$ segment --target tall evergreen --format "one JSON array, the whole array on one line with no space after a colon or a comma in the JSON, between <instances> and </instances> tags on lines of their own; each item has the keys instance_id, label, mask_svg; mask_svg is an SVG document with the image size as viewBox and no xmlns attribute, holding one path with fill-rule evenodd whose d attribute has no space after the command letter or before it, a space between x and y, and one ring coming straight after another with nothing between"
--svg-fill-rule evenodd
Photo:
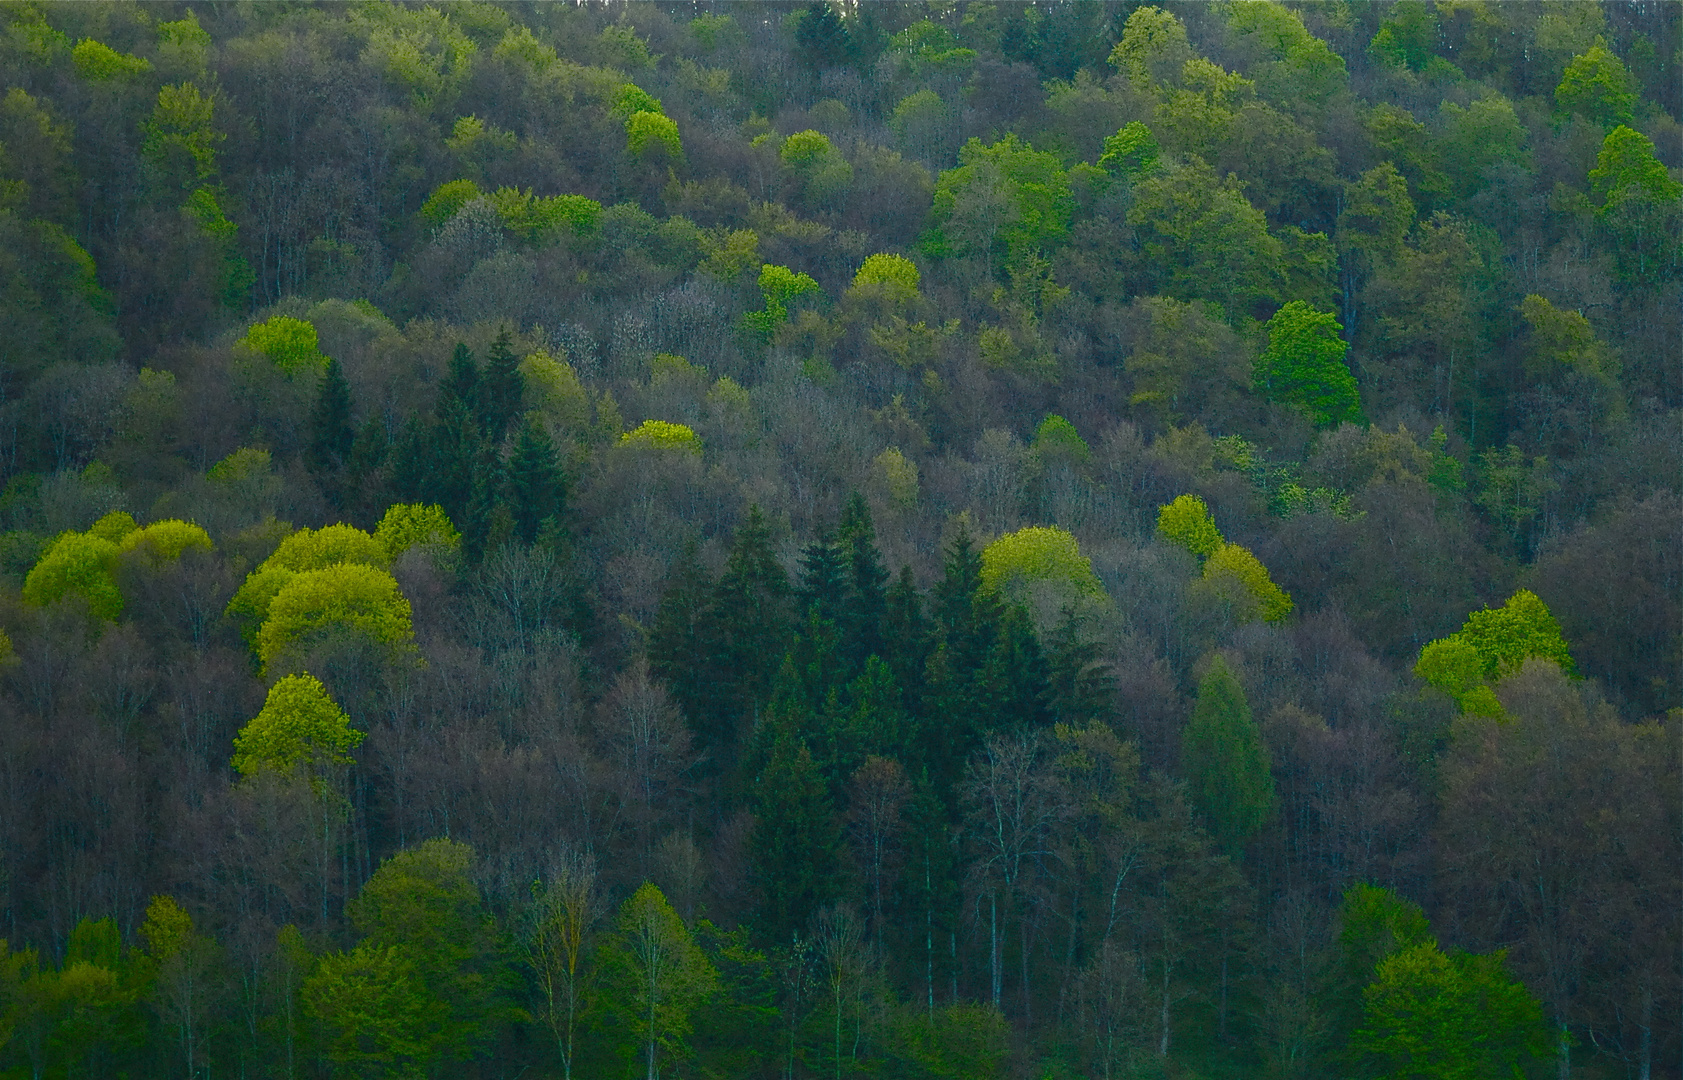
<instances>
[{"instance_id":1,"label":"tall evergreen","mask_svg":"<svg viewBox=\"0 0 1683 1080\"><path fill-rule=\"evenodd\" d=\"M798 611L803 621L810 611L819 619L839 627L848 589L848 579L843 552L831 536L821 536L804 549L801 561L801 577L796 593Z\"/></svg>"},{"instance_id":2,"label":"tall evergreen","mask_svg":"<svg viewBox=\"0 0 1683 1080\"><path fill-rule=\"evenodd\" d=\"M985 728L977 734L983 738L993 730L1035 728L1050 724L1052 720L1050 670L1027 611L1019 605L1007 605L1000 613L983 668L977 675L977 692L982 716L987 718Z\"/></svg>"},{"instance_id":3,"label":"tall evergreen","mask_svg":"<svg viewBox=\"0 0 1683 1080\"><path fill-rule=\"evenodd\" d=\"M848 586L838 621L841 630L844 656L853 672L862 671L867 657L885 653L883 630L886 605L884 589L888 576L875 542L874 524L863 496L856 492L848 499L837 533L837 543L846 569Z\"/></svg>"},{"instance_id":4,"label":"tall evergreen","mask_svg":"<svg viewBox=\"0 0 1683 1080\"><path fill-rule=\"evenodd\" d=\"M1082 621L1073 609L1066 609L1045 643L1045 649L1050 687L1050 705L1056 720L1081 727L1093 720L1109 721L1114 714L1116 686L1108 664L1102 659L1099 645L1081 638Z\"/></svg>"},{"instance_id":5,"label":"tall evergreen","mask_svg":"<svg viewBox=\"0 0 1683 1080\"><path fill-rule=\"evenodd\" d=\"M922 696L923 677L930 647L930 628L922 597L910 567L905 565L885 595L882 638L891 645L885 650L887 660L894 672L909 711L918 712Z\"/></svg>"},{"instance_id":6,"label":"tall evergreen","mask_svg":"<svg viewBox=\"0 0 1683 1080\"><path fill-rule=\"evenodd\" d=\"M522 426L505 468L507 499L516 535L526 543L534 542L547 523L556 523L565 506L565 484L552 441L540 423L534 420Z\"/></svg>"},{"instance_id":7,"label":"tall evergreen","mask_svg":"<svg viewBox=\"0 0 1683 1080\"><path fill-rule=\"evenodd\" d=\"M840 835L826 783L804 741L788 734L778 739L755 787L757 820L749 845L755 880L759 887L756 923L763 934L772 942L789 942L797 932L804 932L814 911L832 901L839 890Z\"/></svg>"},{"instance_id":8,"label":"tall evergreen","mask_svg":"<svg viewBox=\"0 0 1683 1080\"><path fill-rule=\"evenodd\" d=\"M486 356L486 363L478 384L477 419L486 438L495 445L501 445L503 438L523 407L524 379L519 369L519 361L513 350L510 332L505 329L497 335Z\"/></svg>"},{"instance_id":9,"label":"tall evergreen","mask_svg":"<svg viewBox=\"0 0 1683 1080\"><path fill-rule=\"evenodd\" d=\"M330 358L321 379L311 415L309 441L305 449L305 465L317 479L335 506L342 504L342 472L351 452L356 435L351 422L352 405L351 392L338 361Z\"/></svg>"},{"instance_id":10,"label":"tall evergreen","mask_svg":"<svg viewBox=\"0 0 1683 1080\"><path fill-rule=\"evenodd\" d=\"M688 540L670 568L659 607L649 632L648 651L651 671L663 681L682 712L696 740L698 749L709 756L721 733L715 730L717 678L709 661L710 630L707 607L713 584L699 560L697 544Z\"/></svg>"},{"instance_id":11,"label":"tall evergreen","mask_svg":"<svg viewBox=\"0 0 1683 1080\"><path fill-rule=\"evenodd\" d=\"M435 417L441 419L456 406L464 407L472 414L478 413L480 373L472 352L465 343L458 343L453 350L445 379L441 383L434 410Z\"/></svg>"},{"instance_id":12,"label":"tall evergreen","mask_svg":"<svg viewBox=\"0 0 1683 1080\"><path fill-rule=\"evenodd\" d=\"M770 528L758 506L752 506L748 518L737 530L726 564L709 607L708 619L712 634L710 663L718 682L717 712L710 722L719 730L722 750L734 756L735 732L767 698L774 678L788 648L790 587L788 576L772 550Z\"/></svg>"},{"instance_id":13,"label":"tall evergreen","mask_svg":"<svg viewBox=\"0 0 1683 1080\"><path fill-rule=\"evenodd\" d=\"M1195 706L1182 738L1182 762L1193 807L1201 814L1217 843L1231 855L1237 855L1275 812L1276 792L1268 755L1242 688L1226 664L1218 655L1200 683Z\"/></svg>"}]
</instances>

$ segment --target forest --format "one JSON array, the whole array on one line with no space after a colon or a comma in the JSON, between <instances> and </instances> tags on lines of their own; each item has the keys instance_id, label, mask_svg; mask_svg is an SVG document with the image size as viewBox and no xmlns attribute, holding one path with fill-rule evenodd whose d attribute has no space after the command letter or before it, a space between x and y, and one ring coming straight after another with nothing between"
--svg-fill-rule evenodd
<instances>
[{"instance_id":1,"label":"forest","mask_svg":"<svg viewBox=\"0 0 1683 1080\"><path fill-rule=\"evenodd\" d=\"M1671 0L824 0L0 1L0 1077L1066 1080L1645 1080L1683 1076L1683 10Z\"/></svg>"}]
</instances>

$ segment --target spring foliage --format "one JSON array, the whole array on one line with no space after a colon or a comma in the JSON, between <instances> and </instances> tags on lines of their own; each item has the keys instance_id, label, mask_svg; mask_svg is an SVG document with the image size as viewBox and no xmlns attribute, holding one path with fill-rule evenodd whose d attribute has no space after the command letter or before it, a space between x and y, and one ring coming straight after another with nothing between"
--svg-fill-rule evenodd
<instances>
[{"instance_id":1,"label":"spring foliage","mask_svg":"<svg viewBox=\"0 0 1683 1080\"><path fill-rule=\"evenodd\" d=\"M233 768L246 777L265 769L285 773L302 764L311 771L351 762L350 753L361 743L364 734L350 727L349 717L332 699L321 682L309 673L283 677L270 689L261 712L241 729L234 741Z\"/></svg>"},{"instance_id":2,"label":"spring foliage","mask_svg":"<svg viewBox=\"0 0 1683 1080\"><path fill-rule=\"evenodd\" d=\"M1431 642L1423 648L1413 671L1425 682L1451 695L1464 713L1495 716L1503 714L1490 685L1518 670L1528 658L1550 660L1570 675L1576 669L1559 625L1542 600L1529 590L1519 590L1499 608L1472 612L1458 633Z\"/></svg>"},{"instance_id":3,"label":"spring foliage","mask_svg":"<svg viewBox=\"0 0 1683 1080\"><path fill-rule=\"evenodd\" d=\"M999 537L988 545L982 553L981 576L983 585L990 590L1001 591L1017 585L1048 583L1069 588L1077 593L1095 597L1104 595L1102 586L1094 572L1089 558L1080 552L1078 543L1070 533L1060 528L1031 526Z\"/></svg>"},{"instance_id":4,"label":"spring foliage","mask_svg":"<svg viewBox=\"0 0 1683 1080\"><path fill-rule=\"evenodd\" d=\"M318 375L326 369L327 358L319 349L317 329L310 322L282 315L276 315L267 320L252 325L238 343L266 357L278 368L289 375L307 374Z\"/></svg>"},{"instance_id":5,"label":"spring foliage","mask_svg":"<svg viewBox=\"0 0 1683 1080\"><path fill-rule=\"evenodd\" d=\"M1170 503L1160 508L1157 521L1157 530L1166 539L1184 548L1201 559L1206 559L1225 543L1206 504L1197 495L1184 494L1177 497Z\"/></svg>"},{"instance_id":6,"label":"spring foliage","mask_svg":"<svg viewBox=\"0 0 1683 1080\"><path fill-rule=\"evenodd\" d=\"M413 638L411 607L394 578L382 568L351 563L340 563L323 569L303 571L286 580L274 595L256 639L258 657L266 669L284 655L323 636L350 633L380 645L401 649Z\"/></svg>"},{"instance_id":7,"label":"spring foliage","mask_svg":"<svg viewBox=\"0 0 1683 1080\"><path fill-rule=\"evenodd\" d=\"M619 441L621 445L629 447L643 447L664 450L673 450L699 455L702 451L702 442L691 427L681 424L651 419L645 421L634 430L622 434Z\"/></svg>"}]
</instances>

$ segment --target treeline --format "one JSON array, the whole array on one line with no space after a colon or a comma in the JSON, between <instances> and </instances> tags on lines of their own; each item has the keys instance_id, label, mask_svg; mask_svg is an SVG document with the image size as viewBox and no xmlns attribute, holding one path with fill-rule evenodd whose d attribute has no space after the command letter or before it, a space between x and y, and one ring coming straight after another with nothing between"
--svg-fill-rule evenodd
<instances>
[{"instance_id":1,"label":"treeline","mask_svg":"<svg viewBox=\"0 0 1683 1080\"><path fill-rule=\"evenodd\" d=\"M1281 1076L1674 1075L1679 1067L1683 490L1683 184L1676 5L1437 3L490 4L6 4L0 16L0 1069L7 1075Z\"/></svg>"}]
</instances>

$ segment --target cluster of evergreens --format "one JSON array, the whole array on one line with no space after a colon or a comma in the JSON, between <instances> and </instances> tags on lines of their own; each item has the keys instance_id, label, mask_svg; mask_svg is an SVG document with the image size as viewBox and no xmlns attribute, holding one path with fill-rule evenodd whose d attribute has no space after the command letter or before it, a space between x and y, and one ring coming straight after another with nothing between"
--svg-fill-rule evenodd
<instances>
[{"instance_id":1,"label":"cluster of evergreens","mask_svg":"<svg viewBox=\"0 0 1683 1080\"><path fill-rule=\"evenodd\" d=\"M947 1077L1675 1077L1683 1060L1683 602L1683 9L1676 4L1459 0L935 3L60 3L0 2L0 1076Z\"/></svg>"}]
</instances>

